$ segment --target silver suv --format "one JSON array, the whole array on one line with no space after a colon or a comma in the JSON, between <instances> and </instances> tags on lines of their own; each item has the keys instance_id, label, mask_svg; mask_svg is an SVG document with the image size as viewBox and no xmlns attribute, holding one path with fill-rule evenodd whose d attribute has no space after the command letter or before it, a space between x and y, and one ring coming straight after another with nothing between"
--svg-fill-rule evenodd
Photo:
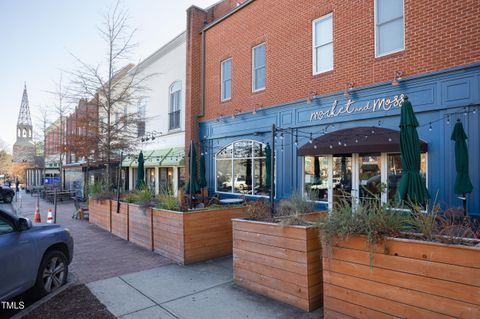
<instances>
[{"instance_id":1,"label":"silver suv","mask_svg":"<svg viewBox=\"0 0 480 319\"><path fill-rule=\"evenodd\" d=\"M73 254L73 240L69 231L61 225L51 224L32 224L28 218L18 217L4 211L0 210L0 301L6 301L15 296L28 290L33 287L36 294L41 297L57 289L67 282L68 267L72 260Z\"/></svg>"}]
</instances>

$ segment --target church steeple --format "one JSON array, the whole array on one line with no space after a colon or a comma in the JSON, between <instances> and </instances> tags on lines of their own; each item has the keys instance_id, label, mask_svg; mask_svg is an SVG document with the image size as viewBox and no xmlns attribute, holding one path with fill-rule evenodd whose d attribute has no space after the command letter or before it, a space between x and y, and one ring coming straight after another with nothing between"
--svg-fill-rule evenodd
<instances>
[{"instance_id":1,"label":"church steeple","mask_svg":"<svg viewBox=\"0 0 480 319\"><path fill-rule=\"evenodd\" d=\"M17 122L17 141L20 139L32 140L32 128L33 130L32 124L29 106L29 103L27 90L26 83L25 83L19 114Z\"/></svg>"},{"instance_id":2,"label":"church steeple","mask_svg":"<svg viewBox=\"0 0 480 319\"><path fill-rule=\"evenodd\" d=\"M13 147L13 162L19 164L30 164L34 162L35 151L35 147L33 143L33 128L31 118L27 90L25 83L17 124L16 135L16 141Z\"/></svg>"}]
</instances>

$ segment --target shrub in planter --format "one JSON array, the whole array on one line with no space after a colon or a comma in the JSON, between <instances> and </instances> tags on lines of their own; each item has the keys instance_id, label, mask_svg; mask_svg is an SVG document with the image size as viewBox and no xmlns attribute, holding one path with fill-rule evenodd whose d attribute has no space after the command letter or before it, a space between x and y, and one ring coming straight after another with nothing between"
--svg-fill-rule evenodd
<instances>
[{"instance_id":1,"label":"shrub in planter","mask_svg":"<svg viewBox=\"0 0 480 319\"><path fill-rule=\"evenodd\" d=\"M344 200L336 204L329 216L325 217L319 224L324 244L323 256L324 314L326 318L350 317L355 318L395 317L408 318L478 318L480 314L480 247L472 247L480 243L474 239L459 238L454 235L445 236L445 230L454 226L446 222L435 205L426 212L410 204L412 213L401 213L386 205L380 205L377 199L362 201L356 205L354 213L349 202Z\"/></svg>"},{"instance_id":2,"label":"shrub in planter","mask_svg":"<svg viewBox=\"0 0 480 319\"><path fill-rule=\"evenodd\" d=\"M250 206L250 215L248 219L237 219L233 220L234 279L237 284L258 293L308 311L314 310L322 305L323 292L322 279L321 246L318 233L318 229L306 221L305 216L313 210L313 205L305 201L300 195L296 195L290 200L285 200L281 202L275 216L270 216L270 206L266 202L258 201Z\"/></svg>"}]
</instances>

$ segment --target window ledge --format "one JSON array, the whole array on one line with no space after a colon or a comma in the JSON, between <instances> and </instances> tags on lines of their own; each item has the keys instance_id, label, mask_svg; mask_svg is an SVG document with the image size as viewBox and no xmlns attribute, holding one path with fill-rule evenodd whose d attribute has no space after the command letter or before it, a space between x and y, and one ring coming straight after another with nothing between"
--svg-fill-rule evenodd
<instances>
[{"instance_id":1,"label":"window ledge","mask_svg":"<svg viewBox=\"0 0 480 319\"><path fill-rule=\"evenodd\" d=\"M312 74L312 78L314 78L330 75L334 73L335 69L331 69L331 70L319 72L320 73L314 73Z\"/></svg>"},{"instance_id":2,"label":"window ledge","mask_svg":"<svg viewBox=\"0 0 480 319\"><path fill-rule=\"evenodd\" d=\"M401 49L401 50L394 51L387 53L385 53L381 55L376 55L375 58L376 61L380 61L384 59L396 57L401 56L405 53L405 49Z\"/></svg>"}]
</instances>

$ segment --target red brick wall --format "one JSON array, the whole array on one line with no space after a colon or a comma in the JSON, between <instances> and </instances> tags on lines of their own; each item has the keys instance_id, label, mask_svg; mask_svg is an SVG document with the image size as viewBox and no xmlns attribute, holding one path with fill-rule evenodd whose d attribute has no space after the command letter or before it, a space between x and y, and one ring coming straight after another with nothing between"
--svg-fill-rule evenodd
<instances>
[{"instance_id":1,"label":"red brick wall","mask_svg":"<svg viewBox=\"0 0 480 319\"><path fill-rule=\"evenodd\" d=\"M321 94L343 90L348 82L353 82L355 87L393 80L395 70L402 70L405 77L480 61L480 2L476 0L443 0L439 1L417 0L405 0L405 51L375 59L374 46L374 0L332 0L328 1L308 0L257 0L213 27L206 32L206 62L205 115L200 121L215 118L217 113L232 114L237 107L243 111L252 110L258 104L268 106L305 98L311 90ZM312 20L333 11L334 37L334 71L312 76ZM187 105L187 112L199 112L200 98L200 29L194 30L198 25L189 27L196 41L189 40L189 48L194 48L193 55L199 54L187 60L187 79L191 87L190 97L191 103ZM267 43L267 88L263 92L251 94L251 48L262 41ZM228 57L233 57L232 100L220 104L220 61ZM187 123L187 141L195 130L188 130L192 122Z\"/></svg>"}]
</instances>

